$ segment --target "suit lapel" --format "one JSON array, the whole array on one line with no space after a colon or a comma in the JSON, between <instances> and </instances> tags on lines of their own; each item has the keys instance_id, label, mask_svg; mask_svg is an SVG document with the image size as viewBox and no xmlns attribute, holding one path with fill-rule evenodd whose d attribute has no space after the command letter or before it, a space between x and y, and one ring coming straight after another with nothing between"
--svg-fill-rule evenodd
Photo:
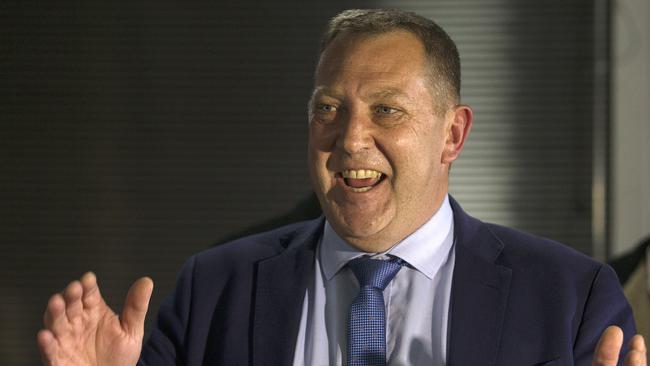
<instances>
[{"instance_id":1,"label":"suit lapel","mask_svg":"<svg viewBox=\"0 0 650 366\"><path fill-rule=\"evenodd\" d=\"M455 264L452 282L450 309L450 322L448 342L448 365L496 365L502 326L504 320L512 270L496 263L502 249L503 245L483 223L465 214L457 203L451 198L454 214L456 242L455 249Z\"/></svg>"},{"instance_id":2,"label":"suit lapel","mask_svg":"<svg viewBox=\"0 0 650 366\"><path fill-rule=\"evenodd\" d=\"M512 270L496 263L503 246L486 225L464 213L456 201L450 198L454 214L455 236L455 263L451 294L447 365L496 365ZM309 282L313 277L316 244L322 232L322 217L293 238L285 239L287 249L278 255L259 262L257 270L254 300L252 356L254 365L290 365L293 359L305 292Z\"/></svg>"},{"instance_id":3,"label":"suit lapel","mask_svg":"<svg viewBox=\"0 0 650 366\"><path fill-rule=\"evenodd\" d=\"M298 234L294 238L284 239L287 249L278 255L262 261L258 264L256 278L253 321L253 365L290 365L293 359L295 346L302 310L302 306L308 282L313 278L316 243L321 235L324 219L316 220L305 230Z\"/></svg>"}]
</instances>

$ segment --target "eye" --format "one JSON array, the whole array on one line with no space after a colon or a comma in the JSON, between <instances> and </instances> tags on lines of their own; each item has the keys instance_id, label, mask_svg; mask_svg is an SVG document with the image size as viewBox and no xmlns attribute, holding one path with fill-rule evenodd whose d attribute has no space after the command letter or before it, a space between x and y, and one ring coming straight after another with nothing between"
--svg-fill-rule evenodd
<instances>
[{"instance_id":1,"label":"eye","mask_svg":"<svg viewBox=\"0 0 650 366\"><path fill-rule=\"evenodd\" d=\"M326 113L334 112L336 109L336 107L330 104L326 104L322 103L316 105L316 111Z\"/></svg>"},{"instance_id":2,"label":"eye","mask_svg":"<svg viewBox=\"0 0 650 366\"><path fill-rule=\"evenodd\" d=\"M335 121L336 117L338 113L338 108L336 105L325 103L315 103L313 108L311 117L313 120L322 124L329 124Z\"/></svg>"},{"instance_id":3,"label":"eye","mask_svg":"<svg viewBox=\"0 0 650 366\"><path fill-rule=\"evenodd\" d=\"M385 114L387 115L396 113L398 110L394 108L388 106L380 105L375 108L375 112L379 114Z\"/></svg>"}]
</instances>

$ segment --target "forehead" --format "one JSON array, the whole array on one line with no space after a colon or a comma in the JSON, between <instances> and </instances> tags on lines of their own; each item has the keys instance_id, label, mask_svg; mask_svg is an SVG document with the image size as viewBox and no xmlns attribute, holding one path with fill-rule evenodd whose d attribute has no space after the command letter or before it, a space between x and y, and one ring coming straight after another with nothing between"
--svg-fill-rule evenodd
<instances>
[{"instance_id":1,"label":"forehead","mask_svg":"<svg viewBox=\"0 0 650 366\"><path fill-rule=\"evenodd\" d=\"M397 30L375 35L342 34L337 36L322 54L317 67L315 76L316 88L324 86L330 88L334 85L342 83L355 83L402 84L425 78L428 74L427 63L424 47L418 37L410 32L402 30Z\"/></svg>"}]
</instances>

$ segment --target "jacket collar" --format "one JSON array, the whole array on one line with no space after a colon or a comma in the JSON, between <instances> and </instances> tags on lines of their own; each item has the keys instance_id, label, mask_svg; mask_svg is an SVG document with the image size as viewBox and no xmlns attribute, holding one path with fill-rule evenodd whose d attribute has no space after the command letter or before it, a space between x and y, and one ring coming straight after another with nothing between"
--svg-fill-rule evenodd
<instances>
[{"instance_id":1,"label":"jacket collar","mask_svg":"<svg viewBox=\"0 0 650 366\"><path fill-rule=\"evenodd\" d=\"M454 213L455 261L450 303L450 319L447 363L451 365L495 365L505 313L512 270L497 263L504 245L485 224L465 213L457 202L450 195L450 202ZM278 255L264 260L258 263L254 296L253 333L253 365L289 365L293 360L296 339L300 325L301 311L306 289L314 274L315 251L324 226L324 216L305 223L295 231L280 239L286 249Z\"/></svg>"},{"instance_id":2,"label":"jacket collar","mask_svg":"<svg viewBox=\"0 0 650 366\"><path fill-rule=\"evenodd\" d=\"M253 330L252 356L254 365L290 365L293 359L297 334L300 326L301 311L306 289L314 274L314 264L316 247L323 229L324 217L306 222L296 230L280 238L281 245L286 249L279 254L259 262L257 267L254 296L253 300L254 310L252 322Z\"/></svg>"},{"instance_id":3,"label":"jacket collar","mask_svg":"<svg viewBox=\"0 0 650 366\"><path fill-rule=\"evenodd\" d=\"M504 245L484 223L467 215L452 197L451 202L454 211L456 246L456 257L452 285L450 305L450 323L448 341L449 349L447 363L451 365L496 365L503 322L504 321L512 270L499 264L498 260Z\"/></svg>"}]
</instances>

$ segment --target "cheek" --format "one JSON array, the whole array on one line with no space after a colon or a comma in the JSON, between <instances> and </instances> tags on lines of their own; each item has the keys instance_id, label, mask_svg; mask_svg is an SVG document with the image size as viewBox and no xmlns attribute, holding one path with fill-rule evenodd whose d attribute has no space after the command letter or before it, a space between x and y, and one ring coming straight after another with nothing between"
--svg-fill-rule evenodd
<instances>
[{"instance_id":1,"label":"cheek","mask_svg":"<svg viewBox=\"0 0 650 366\"><path fill-rule=\"evenodd\" d=\"M441 160L444 143L441 136L436 136L436 134L429 131L418 131L412 130L407 133L393 138L390 145L390 149L387 153L394 170L397 184L403 184L409 186L409 189L415 189L414 185L419 186L436 173L441 164Z\"/></svg>"},{"instance_id":2,"label":"cheek","mask_svg":"<svg viewBox=\"0 0 650 366\"><path fill-rule=\"evenodd\" d=\"M308 168L311 179L316 183L321 178L319 178L323 173L325 166L326 157L323 157L324 153L310 146L308 153Z\"/></svg>"},{"instance_id":3,"label":"cheek","mask_svg":"<svg viewBox=\"0 0 650 366\"><path fill-rule=\"evenodd\" d=\"M328 184L327 173L324 168L325 164L322 159L321 154L316 153L310 149L309 156L308 168L309 174L309 178L313 191L318 195L316 196L322 197L329 189Z\"/></svg>"},{"instance_id":4,"label":"cheek","mask_svg":"<svg viewBox=\"0 0 650 366\"><path fill-rule=\"evenodd\" d=\"M309 160L309 169L311 177L315 184L318 180L319 185L323 184L327 185L327 183L322 180L329 180L329 174L327 165L335 145L336 139L336 134L330 129L324 128L323 126L313 122L309 130L308 152Z\"/></svg>"},{"instance_id":5,"label":"cheek","mask_svg":"<svg viewBox=\"0 0 650 366\"><path fill-rule=\"evenodd\" d=\"M413 128L408 128L398 133L394 133L386 139L386 154L392 165L395 170L396 175L407 175L410 173L420 165L425 164L424 160L428 160L430 154L431 144L424 143L428 138L422 134L424 133Z\"/></svg>"},{"instance_id":6,"label":"cheek","mask_svg":"<svg viewBox=\"0 0 650 366\"><path fill-rule=\"evenodd\" d=\"M328 179L327 162L331 153L321 148L320 147L318 139L315 139L310 135L308 146L308 169L313 188L319 190L324 189Z\"/></svg>"},{"instance_id":7,"label":"cheek","mask_svg":"<svg viewBox=\"0 0 650 366\"><path fill-rule=\"evenodd\" d=\"M331 152L335 144L336 138L336 134L333 128L327 128L315 122L311 122L309 130L309 144L310 150L313 150L323 152Z\"/></svg>"}]
</instances>

